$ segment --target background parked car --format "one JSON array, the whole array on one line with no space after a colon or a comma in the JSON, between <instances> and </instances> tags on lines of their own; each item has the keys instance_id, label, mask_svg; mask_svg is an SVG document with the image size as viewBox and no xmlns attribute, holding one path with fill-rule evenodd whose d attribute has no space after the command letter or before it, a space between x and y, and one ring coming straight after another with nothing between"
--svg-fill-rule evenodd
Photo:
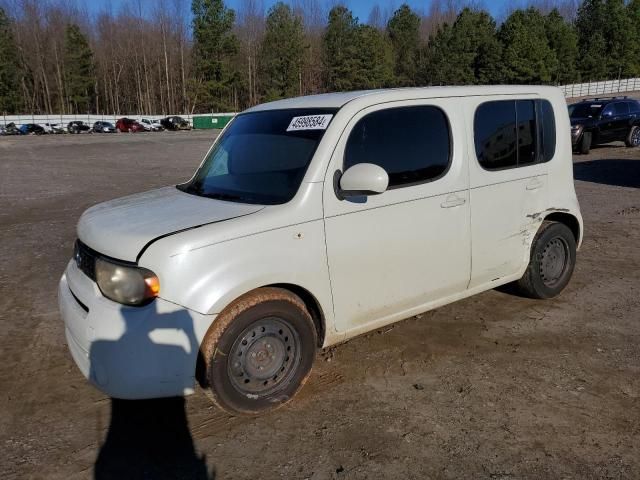
<instances>
[{"instance_id":1,"label":"background parked car","mask_svg":"<svg viewBox=\"0 0 640 480\"><path fill-rule=\"evenodd\" d=\"M93 124L93 125L92 129L94 133L113 133L116 131L115 127L112 123L104 121L98 121Z\"/></svg>"},{"instance_id":2,"label":"background parked car","mask_svg":"<svg viewBox=\"0 0 640 480\"><path fill-rule=\"evenodd\" d=\"M188 121L187 121L181 117L177 116L170 116L161 120L160 122L163 127L168 130L190 130L191 126Z\"/></svg>"},{"instance_id":3,"label":"background parked car","mask_svg":"<svg viewBox=\"0 0 640 480\"><path fill-rule=\"evenodd\" d=\"M152 119L142 118L140 121L141 125L142 124L146 131L160 131L165 130L160 122L160 121Z\"/></svg>"},{"instance_id":4,"label":"background parked car","mask_svg":"<svg viewBox=\"0 0 640 480\"><path fill-rule=\"evenodd\" d=\"M23 124L20 128L23 134L30 134L41 135L46 133L44 128L37 124L31 123L26 123L28 124Z\"/></svg>"},{"instance_id":5,"label":"background parked car","mask_svg":"<svg viewBox=\"0 0 640 480\"><path fill-rule=\"evenodd\" d=\"M65 128L59 124L55 123L41 123L40 126L44 129L46 133L51 134L58 134L65 133Z\"/></svg>"},{"instance_id":6,"label":"background parked car","mask_svg":"<svg viewBox=\"0 0 640 480\"><path fill-rule=\"evenodd\" d=\"M85 132L89 132L91 131L91 127L83 122L81 121L72 121L67 125L67 129L69 133L77 134Z\"/></svg>"},{"instance_id":7,"label":"background parked car","mask_svg":"<svg viewBox=\"0 0 640 480\"><path fill-rule=\"evenodd\" d=\"M640 101L624 97L615 97L611 98L598 98L586 100L568 106L571 123L571 132L573 148L584 154L589 153L591 146L614 141L624 141L628 147L640 147Z\"/></svg>"},{"instance_id":8,"label":"background parked car","mask_svg":"<svg viewBox=\"0 0 640 480\"><path fill-rule=\"evenodd\" d=\"M144 132L145 130L144 126L140 123L135 120L127 118L121 118L116 121L115 127L117 132L129 132L133 133L140 132Z\"/></svg>"},{"instance_id":9,"label":"background parked car","mask_svg":"<svg viewBox=\"0 0 640 480\"><path fill-rule=\"evenodd\" d=\"M14 122L9 122L11 123L6 124L4 128L4 135L22 135L23 133L15 124Z\"/></svg>"}]
</instances>

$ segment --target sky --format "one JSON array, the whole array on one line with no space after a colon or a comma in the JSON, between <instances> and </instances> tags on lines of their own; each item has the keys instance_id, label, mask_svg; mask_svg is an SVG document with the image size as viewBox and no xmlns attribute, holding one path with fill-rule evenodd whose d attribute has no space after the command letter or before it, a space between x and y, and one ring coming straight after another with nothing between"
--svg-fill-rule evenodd
<instances>
[{"instance_id":1,"label":"sky","mask_svg":"<svg viewBox=\"0 0 640 480\"><path fill-rule=\"evenodd\" d=\"M428 12L431 0L324 0L320 0L323 4L330 5L338 3L346 4L352 11L355 16L363 23L367 21L372 7L377 3L383 11L393 12L396 9L403 3L407 3L415 10L419 12ZM474 0L473 3L482 5L495 17L499 17L505 13L508 8L513 8L525 3L525 0ZM105 8L105 3L93 0L76 0L76 4L86 6L90 12L97 13ZM123 4L135 4L137 10L137 2L132 2L128 0L111 0L108 4L111 11L117 12ZM226 0L226 4L231 8L237 9L241 4L243 0ZM142 5L143 9L147 8L150 10L155 4L155 0L139 0ZM267 9L279 0L262 0L266 13ZM442 3L447 4L446 0Z\"/></svg>"}]
</instances>

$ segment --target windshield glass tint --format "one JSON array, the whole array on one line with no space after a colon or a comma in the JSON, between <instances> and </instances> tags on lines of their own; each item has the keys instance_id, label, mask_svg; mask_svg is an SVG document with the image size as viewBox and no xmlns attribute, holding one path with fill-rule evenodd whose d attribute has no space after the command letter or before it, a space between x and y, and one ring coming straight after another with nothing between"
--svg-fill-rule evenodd
<instances>
[{"instance_id":1,"label":"windshield glass tint","mask_svg":"<svg viewBox=\"0 0 640 480\"><path fill-rule=\"evenodd\" d=\"M215 145L198 171L192 181L178 187L189 193L225 200L259 204L280 204L289 201L296 193L308 166L330 120L330 116L337 110L317 109L291 109L249 113L237 116ZM325 120L321 125L304 119L292 124L293 117L308 117L323 115Z\"/></svg>"},{"instance_id":2,"label":"windshield glass tint","mask_svg":"<svg viewBox=\"0 0 640 480\"><path fill-rule=\"evenodd\" d=\"M569 112L571 118L579 118L598 117L602 109L603 105L598 103L597 104L591 103L582 103L578 104L570 105Z\"/></svg>"}]
</instances>

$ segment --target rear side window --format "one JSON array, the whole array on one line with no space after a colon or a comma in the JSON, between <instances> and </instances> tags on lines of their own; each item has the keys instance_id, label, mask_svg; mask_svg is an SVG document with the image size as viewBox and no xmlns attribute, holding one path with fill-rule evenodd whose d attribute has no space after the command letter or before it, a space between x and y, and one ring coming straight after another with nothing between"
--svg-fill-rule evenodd
<instances>
[{"instance_id":1,"label":"rear side window","mask_svg":"<svg viewBox=\"0 0 640 480\"><path fill-rule=\"evenodd\" d=\"M628 102L629 108L631 113L640 113L640 102L632 101L630 102Z\"/></svg>"},{"instance_id":2,"label":"rear side window","mask_svg":"<svg viewBox=\"0 0 640 480\"><path fill-rule=\"evenodd\" d=\"M554 156L556 147L556 127L553 109L549 101L545 100L536 101L537 106L539 126L539 130L541 133L541 144L540 161L547 162Z\"/></svg>"},{"instance_id":3,"label":"rear side window","mask_svg":"<svg viewBox=\"0 0 640 480\"><path fill-rule=\"evenodd\" d=\"M474 138L477 158L482 167L488 170L497 170L525 166L548 161L552 158L555 152L555 120L551 104L545 100L508 100L488 102L480 105L476 111L474 122Z\"/></svg>"},{"instance_id":4,"label":"rear side window","mask_svg":"<svg viewBox=\"0 0 640 480\"><path fill-rule=\"evenodd\" d=\"M433 106L414 106L408 107L391 108L374 112L365 116L355 125L348 139L345 152L344 165L345 170L358 163L373 163L383 168L389 174L389 188L412 185L436 179L443 175L449 167L451 150L449 123L443 111Z\"/></svg>"}]
</instances>

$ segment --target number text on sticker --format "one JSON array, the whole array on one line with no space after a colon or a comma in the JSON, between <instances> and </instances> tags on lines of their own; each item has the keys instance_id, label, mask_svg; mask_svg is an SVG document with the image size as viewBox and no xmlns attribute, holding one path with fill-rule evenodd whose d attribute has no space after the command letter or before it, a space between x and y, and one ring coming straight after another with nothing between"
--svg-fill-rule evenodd
<instances>
[{"instance_id":1,"label":"number text on sticker","mask_svg":"<svg viewBox=\"0 0 640 480\"><path fill-rule=\"evenodd\" d=\"M313 130L322 130L326 129L333 115L329 114L324 114L322 115L311 115L294 117L291 121L286 131Z\"/></svg>"}]
</instances>

